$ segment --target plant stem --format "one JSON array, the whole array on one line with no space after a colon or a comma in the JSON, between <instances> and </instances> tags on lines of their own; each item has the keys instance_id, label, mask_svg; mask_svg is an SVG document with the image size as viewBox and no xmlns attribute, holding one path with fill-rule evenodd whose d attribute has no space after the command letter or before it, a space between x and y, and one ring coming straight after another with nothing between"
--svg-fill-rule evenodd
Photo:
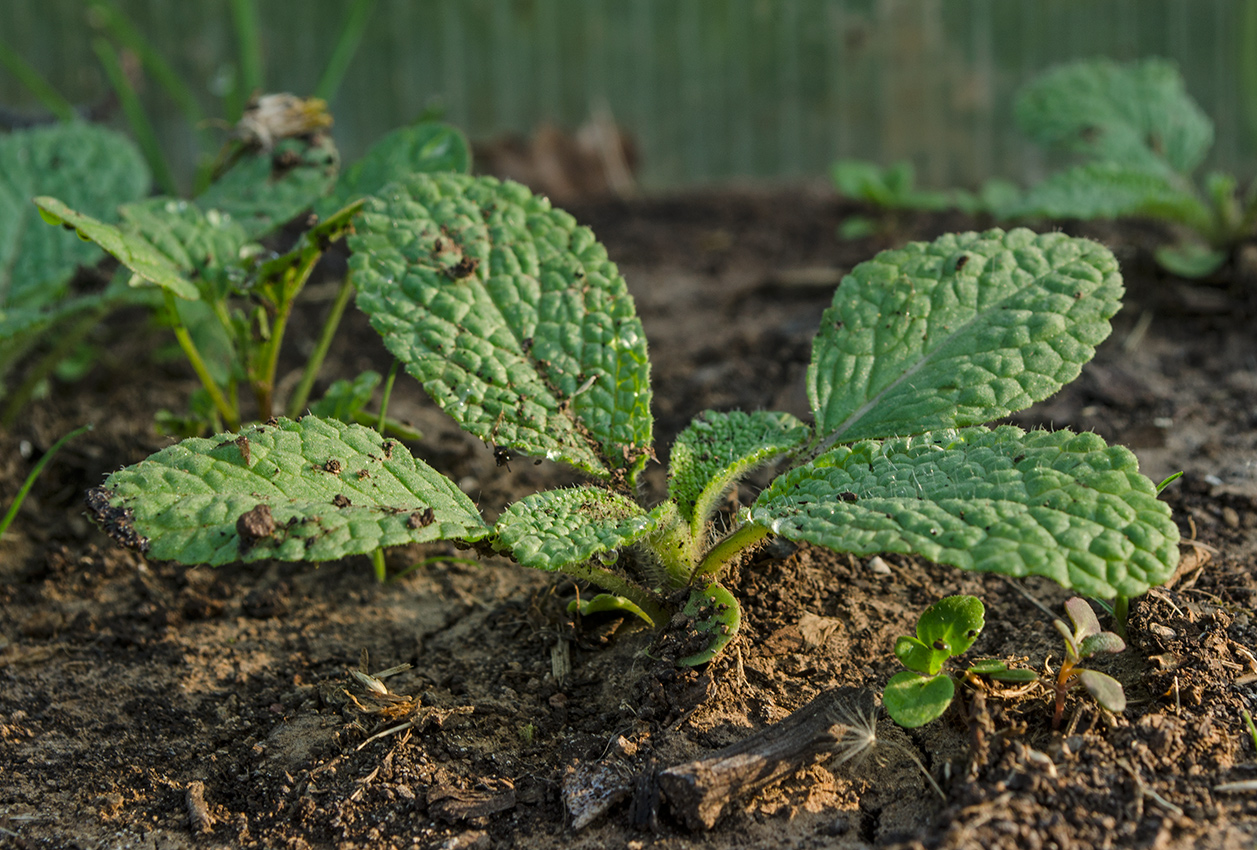
<instances>
[{"instance_id":1,"label":"plant stem","mask_svg":"<svg viewBox=\"0 0 1257 850\"><path fill-rule=\"evenodd\" d=\"M209 372L207 367L178 312L174 295L168 290L164 290L167 308L176 338L181 348L223 419L225 427L232 432L238 430L240 423L239 411L230 404Z\"/></svg>"},{"instance_id":2,"label":"plant stem","mask_svg":"<svg viewBox=\"0 0 1257 850\"><path fill-rule=\"evenodd\" d=\"M321 256L321 252L315 252L299 266L284 273L279 289L275 315L268 336L261 349L261 367L253 375L254 393L258 406L260 418L265 419L272 417L274 387L280 349L288 321L296 297L303 287Z\"/></svg>"},{"instance_id":3,"label":"plant stem","mask_svg":"<svg viewBox=\"0 0 1257 850\"><path fill-rule=\"evenodd\" d=\"M377 582L382 584L387 581L387 570L384 553L384 549L381 547L372 551L370 556L373 566L374 572Z\"/></svg>"},{"instance_id":4,"label":"plant stem","mask_svg":"<svg viewBox=\"0 0 1257 850\"><path fill-rule=\"evenodd\" d=\"M301 379L288 403L287 410L289 418L294 418L300 414L306 406L311 390L324 361L349 301L354 291L351 273L343 281L324 323L314 351L308 360Z\"/></svg>"},{"instance_id":5,"label":"plant stem","mask_svg":"<svg viewBox=\"0 0 1257 850\"><path fill-rule=\"evenodd\" d=\"M581 565L563 567L563 571L573 577L583 579L602 588L613 595L625 597L633 602L647 614L655 628L660 628L669 621L670 616L652 594L633 584L612 571L586 563Z\"/></svg>"},{"instance_id":6,"label":"plant stem","mask_svg":"<svg viewBox=\"0 0 1257 850\"><path fill-rule=\"evenodd\" d=\"M47 465L65 443L83 433L92 430L93 425L87 424L62 436L39 460L28 475L9 509L0 521L0 536L2 536L15 518L34 483Z\"/></svg>"},{"instance_id":7,"label":"plant stem","mask_svg":"<svg viewBox=\"0 0 1257 850\"><path fill-rule=\"evenodd\" d=\"M690 583L694 583L699 579L715 580L722 569L739 554L760 541L769 534L769 528L752 522L747 522L725 537L708 552L694 573Z\"/></svg>"},{"instance_id":8,"label":"plant stem","mask_svg":"<svg viewBox=\"0 0 1257 850\"><path fill-rule=\"evenodd\" d=\"M1126 638L1130 599L1128 596L1118 594L1115 598L1113 608L1113 631L1124 641Z\"/></svg>"},{"instance_id":9,"label":"plant stem","mask_svg":"<svg viewBox=\"0 0 1257 850\"><path fill-rule=\"evenodd\" d=\"M379 415L376 430L383 433L387 420L387 412L392 390L399 365L399 360L394 359L389 371L383 388Z\"/></svg>"},{"instance_id":10,"label":"plant stem","mask_svg":"<svg viewBox=\"0 0 1257 850\"><path fill-rule=\"evenodd\" d=\"M123 111L159 187L168 195L178 195L178 190L172 172L159 144L153 127L135 90L123 71L117 54L112 45L104 38L95 38L93 42L93 47L118 98Z\"/></svg>"}]
</instances>

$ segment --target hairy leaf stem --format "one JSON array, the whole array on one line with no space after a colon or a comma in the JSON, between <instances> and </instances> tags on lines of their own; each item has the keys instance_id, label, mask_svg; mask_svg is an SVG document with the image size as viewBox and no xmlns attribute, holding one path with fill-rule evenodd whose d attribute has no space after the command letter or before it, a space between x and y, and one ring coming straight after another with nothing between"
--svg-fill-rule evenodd
<instances>
[{"instance_id":1,"label":"hairy leaf stem","mask_svg":"<svg viewBox=\"0 0 1257 850\"><path fill-rule=\"evenodd\" d=\"M715 579L723 568L741 553L760 541L770 533L768 528L753 522L747 522L730 533L709 550L694 573L691 583L700 578Z\"/></svg>"},{"instance_id":2,"label":"hairy leaf stem","mask_svg":"<svg viewBox=\"0 0 1257 850\"><path fill-rule=\"evenodd\" d=\"M294 418L302 413L307 403L311 390L328 352L345 310L354 292L351 272L344 279L323 325L315 348L307 362L301 379L289 401L287 408L288 416Z\"/></svg>"},{"instance_id":3,"label":"hairy leaf stem","mask_svg":"<svg viewBox=\"0 0 1257 850\"><path fill-rule=\"evenodd\" d=\"M237 431L240 426L240 416L237 408L230 404L221 389L210 374L208 369L177 309L174 295L168 290L163 290L168 314L178 343L210 397L229 431Z\"/></svg>"}]
</instances>

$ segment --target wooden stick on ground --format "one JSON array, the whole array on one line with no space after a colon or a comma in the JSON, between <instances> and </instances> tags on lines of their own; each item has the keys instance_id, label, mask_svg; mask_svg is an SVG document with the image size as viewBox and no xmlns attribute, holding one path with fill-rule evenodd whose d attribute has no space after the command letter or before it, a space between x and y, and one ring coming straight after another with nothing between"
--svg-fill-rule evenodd
<instances>
[{"instance_id":1,"label":"wooden stick on ground","mask_svg":"<svg viewBox=\"0 0 1257 850\"><path fill-rule=\"evenodd\" d=\"M771 783L805 766L824 760L849 747L858 749L871 743L875 734L876 702L872 691L855 688L835 688L821 694L783 720L706 758L668 768L659 774L659 784L675 814L691 829L711 829L729 805L742 800Z\"/></svg>"}]
</instances>

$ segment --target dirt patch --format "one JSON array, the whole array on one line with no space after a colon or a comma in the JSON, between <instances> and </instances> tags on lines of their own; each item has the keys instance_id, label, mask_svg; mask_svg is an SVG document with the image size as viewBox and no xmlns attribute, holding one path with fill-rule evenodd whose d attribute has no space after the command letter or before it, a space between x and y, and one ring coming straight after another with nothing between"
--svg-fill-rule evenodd
<instances>
[{"instance_id":1,"label":"dirt patch","mask_svg":"<svg viewBox=\"0 0 1257 850\"><path fill-rule=\"evenodd\" d=\"M880 688L898 667L890 648L928 604L952 592L982 597L989 622L974 652L1054 669L1062 649L1042 605L1058 613L1067 593L1045 581L1010 582L892 556L874 562L806 547L770 545L731 580L744 606L744 630L727 652L704 670L680 670L647 654L655 636L632 622L606 617L574 623L565 610L573 584L494 560L474 565L445 544L391 551L392 571L428 561L394 583L376 584L365 558L315 566L267 563L210 570L149 561L119 548L86 521L83 494L109 471L168 444L151 426L157 409L180 410L193 382L179 363L150 366L143 353L163 337L123 315L101 331L102 363L84 380L35 405L12 433L0 436L0 492L9 500L34 459L63 432L91 420L97 429L66 448L40 481L0 555L0 847L774 847L1250 847L1257 830L1257 794L1218 787L1257 778L1257 757L1239 712L1252 708L1257 680L1253 527L1257 526L1257 341L1252 332L1254 282L1241 269L1192 288L1158 274L1147 258L1154 230L1128 226L1091 231L1118 252L1131 293L1112 336L1076 384L1013 421L1093 431L1133 447L1152 478L1186 471L1166 495L1189 543L1176 581L1134 602L1127 651L1102 667L1124 683L1130 705L1116 718L1071 695L1062 732L1051 730L1052 698L1043 687L968 692L942 720L909 733L881 720L867 757L813 764L737 805L708 833L690 833L651 790L657 769L703 756L779 721L830 687ZM812 335L840 274L893 242L980 225L954 216L905 216L883 237L839 243L834 228L854 208L804 192L728 193L575 206L622 266L651 342L659 452L702 409L774 409L807 415L803 382ZM392 411L425 431L414 451L477 497L488 518L524 493L577 479L554 463L497 465L491 448L468 439L407 381L399 381ZM332 355L337 378L388 367L389 358L360 315L351 317ZM315 300L293 321L294 347L310 345L326 302ZM579 791L605 807L577 831L563 801ZM648 498L663 498L665 466L648 468ZM366 673L409 663L374 687L360 675L366 650Z\"/></svg>"}]
</instances>

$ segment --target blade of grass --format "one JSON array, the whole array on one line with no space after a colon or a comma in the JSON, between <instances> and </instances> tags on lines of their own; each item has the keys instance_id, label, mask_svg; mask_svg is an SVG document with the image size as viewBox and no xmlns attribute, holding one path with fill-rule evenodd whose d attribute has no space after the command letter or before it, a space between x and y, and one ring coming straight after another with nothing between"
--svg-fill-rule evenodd
<instances>
[{"instance_id":1,"label":"blade of grass","mask_svg":"<svg viewBox=\"0 0 1257 850\"><path fill-rule=\"evenodd\" d=\"M53 445L39 460L28 475L9 509L0 521L0 536L2 536L15 518L34 483L47 465L55 455L68 441L93 428L90 423L66 434L56 441Z\"/></svg>"},{"instance_id":2,"label":"blade of grass","mask_svg":"<svg viewBox=\"0 0 1257 850\"><path fill-rule=\"evenodd\" d=\"M349 65L357 51L377 0L355 0L351 6L340 31L340 35L324 70L315 88L314 96L330 102L338 90Z\"/></svg>"},{"instance_id":3,"label":"blade of grass","mask_svg":"<svg viewBox=\"0 0 1257 850\"><path fill-rule=\"evenodd\" d=\"M74 108L37 70L18 55L7 43L0 41L0 64L4 67L28 90L38 99L40 103L61 121L73 121L78 117Z\"/></svg>"},{"instance_id":4,"label":"blade of grass","mask_svg":"<svg viewBox=\"0 0 1257 850\"><path fill-rule=\"evenodd\" d=\"M338 292L322 328L316 347L307 362L301 379L289 401L287 411L289 418L295 418L303 412L306 406L310 392L328 352L332 341L348 303L354 292L351 275L347 275Z\"/></svg>"},{"instance_id":5,"label":"blade of grass","mask_svg":"<svg viewBox=\"0 0 1257 850\"><path fill-rule=\"evenodd\" d=\"M171 169L162 152L152 125L134 88L124 73L117 53L111 43L105 39L99 37L93 40L93 48L114 90L138 144L148 163L156 182L162 191L170 195L177 195L178 191Z\"/></svg>"},{"instance_id":6,"label":"blade of grass","mask_svg":"<svg viewBox=\"0 0 1257 850\"><path fill-rule=\"evenodd\" d=\"M390 401L392 389L394 384L400 362L395 358L390 368L383 387L378 422L376 430L383 432L387 419L387 409Z\"/></svg>"},{"instance_id":7,"label":"blade of grass","mask_svg":"<svg viewBox=\"0 0 1257 850\"><path fill-rule=\"evenodd\" d=\"M91 0L91 8L103 28L107 31L124 47L134 52L150 75L169 95L192 126L200 131L205 118L204 114L191 88L156 50L154 46L110 0Z\"/></svg>"},{"instance_id":8,"label":"blade of grass","mask_svg":"<svg viewBox=\"0 0 1257 850\"><path fill-rule=\"evenodd\" d=\"M238 87L246 99L263 86L262 58L256 4L251 0L231 0L230 7L233 24L237 39L239 62L239 72ZM240 116L236 115L231 120L238 120Z\"/></svg>"}]
</instances>

